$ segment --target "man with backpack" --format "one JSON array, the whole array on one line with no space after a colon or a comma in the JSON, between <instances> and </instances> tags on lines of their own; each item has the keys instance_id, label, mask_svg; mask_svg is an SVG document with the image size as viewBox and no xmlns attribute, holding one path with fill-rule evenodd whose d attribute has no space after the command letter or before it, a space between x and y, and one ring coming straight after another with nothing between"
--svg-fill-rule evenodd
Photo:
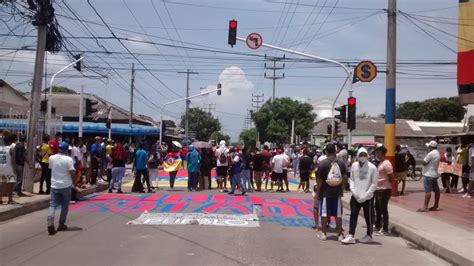
<instances>
[{"instance_id":1,"label":"man with backpack","mask_svg":"<svg viewBox=\"0 0 474 266\"><path fill-rule=\"evenodd\" d=\"M112 176L111 181L109 184L109 188L108 192L112 194L113 187L116 182L118 183L118 188L117 193L123 193L122 190L122 179L124 175L126 170L125 165L127 158L127 152L121 143L117 143L113 146L111 155L112 159L113 168L112 169Z\"/></svg>"},{"instance_id":2,"label":"man with backpack","mask_svg":"<svg viewBox=\"0 0 474 266\"><path fill-rule=\"evenodd\" d=\"M223 192L227 192L226 185L226 180L228 169L229 164L228 159L228 153L229 151L226 146L226 142L222 139L219 144L220 144L220 147L216 150L215 154L217 159L217 165L216 169L217 179L218 188L219 188L221 193Z\"/></svg>"},{"instance_id":3,"label":"man with backpack","mask_svg":"<svg viewBox=\"0 0 474 266\"><path fill-rule=\"evenodd\" d=\"M317 173L317 181L318 193L320 201L319 212L319 216L321 216L321 228L322 232L317 237L324 242L327 238L327 225L328 217L336 217L336 229L339 241L341 241L344 237L342 227L342 203L341 199L343 195L343 189L345 185L347 177L346 172L347 174L346 163L336 158L336 152L335 145L331 143L326 145L327 158L321 161Z\"/></svg>"}]
</instances>

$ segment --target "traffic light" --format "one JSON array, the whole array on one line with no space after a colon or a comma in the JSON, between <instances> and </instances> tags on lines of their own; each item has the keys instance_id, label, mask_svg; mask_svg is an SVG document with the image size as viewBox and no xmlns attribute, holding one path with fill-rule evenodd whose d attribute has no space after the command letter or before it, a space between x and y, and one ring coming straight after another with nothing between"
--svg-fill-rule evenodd
<instances>
[{"instance_id":1,"label":"traffic light","mask_svg":"<svg viewBox=\"0 0 474 266\"><path fill-rule=\"evenodd\" d=\"M349 97L348 100L348 105L347 122L347 126L349 130L354 130L356 127L356 98L354 97Z\"/></svg>"},{"instance_id":2,"label":"traffic light","mask_svg":"<svg viewBox=\"0 0 474 266\"><path fill-rule=\"evenodd\" d=\"M221 95L222 87L221 83L218 83L217 86L217 95L221 96L219 95Z\"/></svg>"},{"instance_id":3,"label":"traffic light","mask_svg":"<svg viewBox=\"0 0 474 266\"><path fill-rule=\"evenodd\" d=\"M333 125L335 125L334 136L335 137L339 136L340 130L340 123L338 121L334 121L335 124Z\"/></svg>"},{"instance_id":4,"label":"traffic light","mask_svg":"<svg viewBox=\"0 0 474 266\"><path fill-rule=\"evenodd\" d=\"M346 117L347 111L347 105L343 105L334 109L340 113L337 115L335 115L335 118L340 120L340 122L345 123L347 122L347 115Z\"/></svg>"},{"instance_id":5,"label":"traffic light","mask_svg":"<svg viewBox=\"0 0 474 266\"><path fill-rule=\"evenodd\" d=\"M111 119L107 119L106 122L106 128L109 129L111 128Z\"/></svg>"},{"instance_id":6,"label":"traffic light","mask_svg":"<svg viewBox=\"0 0 474 266\"><path fill-rule=\"evenodd\" d=\"M80 72L81 72L81 64L82 60L77 62L76 62L73 67ZM75 60L78 60L82 57L80 56L82 55L78 54L74 56L73 56Z\"/></svg>"},{"instance_id":7,"label":"traffic light","mask_svg":"<svg viewBox=\"0 0 474 266\"><path fill-rule=\"evenodd\" d=\"M237 21L235 20L230 20L229 23L229 29L228 40L228 44L232 46L231 47L236 44L237 30Z\"/></svg>"},{"instance_id":8,"label":"traffic light","mask_svg":"<svg viewBox=\"0 0 474 266\"><path fill-rule=\"evenodd\" d=\"M87 98L85 100L86 105L85 108L85 116L89 116L98 111L98 109L93 108L93 104L94 105L98 104L98 102Z\"/></svg>"},{"instance_id":9,"label":"traffic light","mask_svg":"<svg viewBox=\"0 0 474 266\"><path fill-rule=\"evenodd\" d=\"M47 100L42 100L40 104L40 111L42 112L46 112L47 110Z\"/></svg>"}]
</instances>

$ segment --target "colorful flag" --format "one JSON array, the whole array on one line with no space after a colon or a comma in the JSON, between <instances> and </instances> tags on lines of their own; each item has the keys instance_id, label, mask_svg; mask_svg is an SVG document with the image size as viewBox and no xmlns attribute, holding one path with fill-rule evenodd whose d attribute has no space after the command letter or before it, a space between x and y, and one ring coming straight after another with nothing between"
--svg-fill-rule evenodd
<instances>
[{"instance_id":1,"label":"colorful flag","mask_svg":"<svg viewBox=\"0 0 474 266\"><path fill-rule=\"evenodd\" d=\"M182 162L181 157L179 153L168 153L163 163L163 170L168 173L171 172L177 171L182 168L181 167Z\"/></svg>"},{"instance_id":2,"label":"colorful flag","mask_svg":"<svg viewBox=\"0 0 474 266\"><path fill-rule=\"evenodd\" d=\"M460 100L462 104L474 104L474 28L471 24L472 20L474 17L474 0L459 0L459 15L458 38L458 89Z\"/></svg>"}]
</instances>

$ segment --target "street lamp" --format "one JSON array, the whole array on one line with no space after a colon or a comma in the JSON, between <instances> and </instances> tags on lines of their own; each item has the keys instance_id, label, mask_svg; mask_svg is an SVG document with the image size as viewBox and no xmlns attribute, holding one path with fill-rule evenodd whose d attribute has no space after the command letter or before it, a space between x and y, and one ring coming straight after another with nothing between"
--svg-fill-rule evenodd
<instances>
[{"instance_id":1,"label":"street lamp","mask_svg":"<svg viewBox=\"0 0 474 266\"><path fill-rule=\"evenodd\" d=\"M199 93L201 94L194 95L187 97L182 98L168 102L167 102L161 106L160 111L161 111L160 118L160 136L159 140L161 145L163 138L163 132L162 128L163 122L163 111L165 106L182 101L186 101L191 99L207 95L214 92L218 92L218 95L222 95L220 94L221 90L221 86L218 86L218 88L210 91Z\"/></svg>"},{"instance_id":2,"label":"street lamp","mask_svg":"<svg viewBox=\"0 0 474 266\"><path fill-rule=\"evenodd\" d=\"M47 110L48 128L47 133L50 134L51 134L51 126L52 106L52 91L53 87L52 87L55 77L62 72L71 66L76 65L74 64L78 63L84 59L82 56L80 57L71 63L64 67L53 75L50 81L49 92L47 106ZM80 66L78 70L80 71Z\"/></svg>"}]
</instances>

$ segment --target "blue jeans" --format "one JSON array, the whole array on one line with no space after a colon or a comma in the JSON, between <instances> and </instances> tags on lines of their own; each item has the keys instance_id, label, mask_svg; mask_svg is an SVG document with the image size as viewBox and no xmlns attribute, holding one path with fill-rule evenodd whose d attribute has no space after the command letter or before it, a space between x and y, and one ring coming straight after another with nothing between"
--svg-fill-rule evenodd
<instances>
[{"instance_id":1,"label":"blue jeans","mask_svg":"<svg viewBox=\"0 0 474 266\"><path fill-rule=\"evenodd\" d=\"M13 191L18 193L21 192L23 179L24 167L25 166L19 165L15 165L16 175L16 180L15 185Z\"/></svg>"},{"instance_id":2,"label":"blue jeans","mask_svg":"<svg viewBox=\"0 0 474 266\"><path fill-rule=\"evenodd\" d=\"M195 191L196 187L198 178L198 172L188 172L188 186L187 184L188 190L194 189Z\"/></svg>"},{"instance_id":3,"label":"blue jeans","mask_svg":"<svg viewBox=\"0 0 474 266\"><path fill-rule=\"evenodd\" d=\"M232 181L233 179L231 192L234 193L236 189L237 185L239 185L241 189L242 192L246 192L247 191L245 187L242 185L241 174L242 173L234 173L232 176Z\"/></svg>"},{"instance_id":4,"label":"blue jeans","mask_svg":"<svg viewBox=\"0 0 474 266\"><path fill-rule=\"evenodd\" d=\"M118 182L118 190L121 190L122 184L122 179L125 173L125 167L115 167L113 168L112 169L112 174L111 181L109 184L109 190L112 190L115 182Z\"/></svg>"},{"instance_id":5,"label":"blue jeans","mask_svg":"<svg viewBox=\"0 0 474 266\"><path fill-rule=\"evenodd\" d=\"M243 186L247 192L251 190L250 173L251 170L249 169L244 169L241 174L242 182Z\"/></svg>"},{"instance_id":6,"label":"blue jeans","mask_svg":"<svg viewBox=\"0 0 474 266\"><path fill-rule=\"evenodd\" d=\"M56 209L57 209L59 205L61 208L60 216L59 220L59 224L65 224L68 212L69 205L71 197L71 187L66 187L68 188L59 189L51 188L51 195L50 206L48 210L48 215L47 219L48 223L48 226L54 226L54 221Z\"/></svg>"}]
</instances>

